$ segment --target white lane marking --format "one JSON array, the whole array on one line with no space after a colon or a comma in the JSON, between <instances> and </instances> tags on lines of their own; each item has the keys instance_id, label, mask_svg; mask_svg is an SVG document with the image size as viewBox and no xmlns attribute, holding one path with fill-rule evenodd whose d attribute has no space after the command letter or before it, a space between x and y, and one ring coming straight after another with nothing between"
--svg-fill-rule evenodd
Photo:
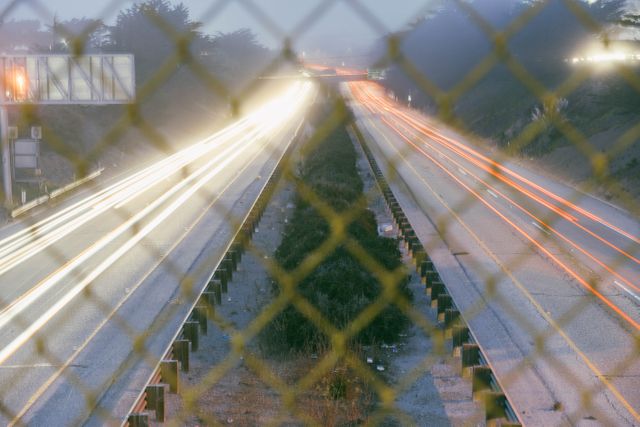
<instances>
[{"instance_id":1,"label":"white lane marking","mask_svg":"<svg viewBox=\"0 0 640 427\"><path fill-rule=\"evenodd\" d=\"M613 283L622 289L639 302L640 302L640 296L637 295L630 290L625 286L617 281L614 281Z\"/></svg>"},{"instance_id":2,"label":"white lane marking","mask_svg":"<svg viewBox=\"0 0 640 427\"><path fill-rule=\"evenodd\" d=\"M465 172L462 168L458 168L459 172L463 175L466 176L468 175L466 171Z\"/></svg>"},{"instance_id":3,"label":"white lane marking","mask_svg":"<svg viewBox=\"0 0 640 427\"><path fill-rule=\"evenodd\" d=\"M487 189L487 192L492 196L497 199L499 198L497 194L491 190L489 189Z\"/></svg>"},{"instance_id":4,"label":"white lane marking","mask_svg":"<svg viewBox=\"0 0 640 427\"><path fill-rule=\"evenodd\" d=\"M550 235L550 233L544 228L537 223L536 222L532 222L533 226L544 232L545 234Z\"/></svg>"}]
</instances>

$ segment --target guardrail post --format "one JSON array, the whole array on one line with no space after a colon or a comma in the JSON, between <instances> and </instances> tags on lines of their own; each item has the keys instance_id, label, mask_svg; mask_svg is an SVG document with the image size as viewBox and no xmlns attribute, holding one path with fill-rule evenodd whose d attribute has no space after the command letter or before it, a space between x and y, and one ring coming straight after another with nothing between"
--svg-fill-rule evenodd
<instances>
[{"instance_id":1,"label":"guardrail post","mask_svg":"<svg viewBox=\"0 0 640 427\"><path fill-rule=\"evenodd\" d=\"M215 301L217 305L221 305L222 301L222 289L221 284L219 280L214 280L212 283L213 287L213 291L215 295Z\"/></svg>"},{"instance_id":2,"label":"guardrail post","mask_svg":"<svg viewBox=\"0 0 640 427\"><path fill-rule=\"evenodd\" d=\"M228 289L227 284L228 279L226 270L220 267L215 271L214 276L215 279L220 281L222 292L223 293L227 293Z\"/></svg>"},{"instance_id":3,"label":"guardrail post","mask_svg":"<svg viewBox=\"0 0 640 427\"><path fill-rule=\"evenodd\" d=\"M437 315L444 314L446 310L451 308L453 303L453 301L450 295L443 293L441 293L437 298Z\"/></svg>"},{"instance_id":4,"label":"guardrail post","mask_svg":"<svg viewBox=\"0 0 640 427\"><path fill-rule=\"evenodd\" d=\"M429 267L429 261L425 260L421 262L419 267L419 271L421 279L424 279L426 275L427 271Z\"/></svg>"},{"instance_id":5,"label":"guardrail post","mask_svg":"<svg viewBox=\"0 0 640 427\"><path fill-rule=\"evenodd\" d=\"M414 230L410 230L407 234L406 238L407 246L409 253L412 257L415 256L415 250L418 245L420 245L420 243L416 235Z\"/></svg>"},{"instance_id":6,"label":"guardrail post","mask_svg":"<svg viewBox=\"0 0 640 427\"><path fill-rule=\"evenodd\" d=\"M401 236L403 236L410 226L404 214L402 214L398 216L398 225L399 231Z\"/></svg>"},{"instance_id":7,"label":"guardrail post","mask_svg":"<svg viewBox=\"0 0 640 427\"><path fill-rule=\"evenodd\" d=\"M157 422L165 422L165 386L162 384L153 384L147 386L145 391L147 399L147 405L149 409L153 409L155 412Z\"/></svg>"},{"instance_id":8,"label":"guardrail post","mask_svg":"<svg viewBox=\"0 0 640 427\"><path fill-rule=\"evenodd\" d=\"M431 290L431 300L432 302L437 300L439 296L445 293L445 288L444 284L440 281L435 281L432 283Z\"/></svg>"},{"instance_id":9,"label":"guardrail post","mask_svg":"<svg viewBox=\"0 0 640 427\"><path fill-rule=\"evenodd\" d=\"M137 414L133 414L129 415L128 419L128 423L130 427L148 427L149 425L149 419L148 414L142 413L135 413Z\"/></svg>"},{"instance_id":10,"label":"guardrail post","mask_svg":"<svg viewBox=\"0 0 640 427\"><path fill-rule=\"evenodd\" d=\"M427 259L427 254L424 248L420 243L419 246L414 252L414 256L416 269L417 268L421 268L422 263Z\"/></svg>"},{"instance_id":11,"label":"guardrail post","mask_svg":"<svg viewBox=\"0 0 640 427\"><path fill-rule=\"evenodd\" d=\"M429 281L429 275L432 274L437 274L435 271L434 266L431 260L427 256L426 260L422 261L420 265L420 272L421 280L423 284L427 285Z\"/></svg>"},{"instance_id":12,"label":"guardrail post","mask_svg":"<svg viewBox=\"0 0 640 427\"><path fill-rule=\"evenodd\" d=\"M488 391L484 391L482 394L482 399L484 403L486 414L486 420L490 420L502 418L506 418L506 412L505 408L506 404L506 398L503 392Z\"/></svg>"},{"instance_id":13,"label":"guardrail post","mask_svg":"<svg viewBox=\"0 0 640 427\"><path fill-rule=\"evenodd\" d=\"M243 253L244 248L242 244L238 242L234 243L233 243L231 247L233 252L236 254L236 262L239 264L241 261Z\"/></svg>"},{"instance_id":14,"label":"guardrail post","mask_svg":"<svg viewBox=\"0 0 640 427\"><path fill-rule=\"evenodd\" d=\"M161 380L165 383L169 385L170 392L175 393L179 393L179 383L178 364L178 360L163 360L160 364L160 372ZM174 344L174 354L175 352L175 342Z\"/></svg>"},{"instance_id":15,"label":"guardrail post","mask_svg":"<svg viewBox=\"0 0 640 427\"><path fill-rule=\"evenodd\" d=\"M253 230L253 225L248 222L242 226L242 231L245 236L247 240L251 238L253 234L254 228Z\"/></svg>"},{"instance_id":16,"label":"guardrail post","mask_svg":"<svg viewBox=\"0 0 640 427\"><path fill-rule=\"evenodd\" d=\"M182 370L186 372L189 370L189 340L182 339L174 341L173 346L173 352L174 356L180 363Z\"/></svg>"},{"instance_id":17,"label":"guardrail post","mask_svg":"<svg viewBox=\"0 0 640 427\"><path fill-rule=\"evenodd\" d=\"M184 334L187 339L191 342L191 348L193 352L198 351L199 345L199 331L200 323L197 321L187 321L184 325Z\"/></svg>"},{"instance_id":18,"label":"guardrail post","mask_svg":"<svg viewBox=\"0 0 640 427\"><path fill-rule=\"evenodd\" d=\"M440 277L438 273L435 270L427 271L427 272L425 276L425 282L426 288L432 288L433 284L440 281Z\"/></svg>"},{"instance_id":19,"label":"guardrail post","mask_svg":"<svg viewBox=\"0 0 640 427\"><path fill-rule=\"evenodd\" d=\"M208 309L208 305L203 297L201 295L200 303L195 307L194 311L195 317L199 324L200 330L203 335L207 335L208 331L207 314Z\"/></svg>"},{"instance_id":20,"label":"guardrail post","mask_svg":"<svg viewBox=\"0 0 640 427\"><path fill-rule=\"evenodd\" d=\"M205 315L205 319L213 319L215 311L215 301L216 297L213 289L208 287L206 291L202 295L203 300L204 300L203 304L206 309Z\"/></svg>"},{"instance_id":21,"label":"guardrail post","mask_svg":"<svg viewBox=\"0 0 640 427\"><path fill-rule=\"evenodd\" d=\"M491 388L491 369L487 366L478 365L470 367L470 371L472 382L472 393L476 393L480 391L487 390Z\"/></svg>"},{"instance_id":22,"label":"guardrail post","mask_svg":"<svg viewBox=\"0 0 640 427\"><path fill-rule=\"evenodd\" d=\"M480 352L478 344L464 343L462 346L461 356L462 368L467 368L471 366L478 365L480 361Z\"/></svg>"},{"instance_id":23,"label":"guardrail post","mask_svg":"<svg viewBox=\"0 0 640 427\"><path fill-rule=\"evenodd\" d=\"M460 317L460 313L457 309L453 308L449 308L445 310L444 315L444 319L445 327L448 329L454 326L454 324L458 321Z\"/></svg>"},{"instance_id":24,"label":"guardrail post","mask_svg":"<svg viewBox=\"0 0 640 427\"><path fill-rule=\"evenodd\" d=\"M469 330L467 326L459 325L454 325L452 333L452 344L453 348L460 347L465 343L469 342Z\"/></svg>"},{"instance_id":25,"label":"guardrail post","mask_svg":"<svg viewBox=\"0 0 640 427\"><path fill-rule=\"evenodd\" d=\"M228 254L227 255L231 261L232 263L233 270L236 271L238 267L239 260L238 259L238 253L234 250L229 250Z\"/></svg>"},{"instance_id":26,"label":"guardrail post","mask_svg":"<svg viewBox=\"0 0 640 427\"><path fill-rule=\"evenodd\" d=\"M228 277L229 281L231 281L235 270L233 261L230 256L230 255L227 254L224 259L223 258L222 264L228 273Z\"/></svg>"}]
</instances>

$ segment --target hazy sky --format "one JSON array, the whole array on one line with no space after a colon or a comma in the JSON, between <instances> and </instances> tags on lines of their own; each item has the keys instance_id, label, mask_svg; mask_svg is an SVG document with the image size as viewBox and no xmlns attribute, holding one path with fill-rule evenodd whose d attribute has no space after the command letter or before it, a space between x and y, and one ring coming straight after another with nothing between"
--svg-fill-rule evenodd
<instances>
[{"instance_id":1,"label":"hazy sky","mask_svg":"<svg viewBox=\"0 0 640 427\"><path fill-rule=\"evenodd\" d=\"M281 46L284 35L292 31L311 14L317 18L309 25L303 25L304 32L300 37L296 37L298 49L307 49L318 44L319 40L327 40L345 52L349 49L359 50L389 30L402 29L409 22L418 16L433 1L425 0L360 0L383 27L373 26L350 7L339 1L323 13L317 12L317 7L325 2L321 0L253 0L253 4L263 11L266 20L257 17L238 0L223 1L183 0L184 4L191 10L193 19L205 22L205 29L210 32L226 32L248 27L257 33L263 43L271 47ZM113 22L118 10L131 4L131 1L95 0L39 0L47 12L38 11L25 2L13 10L5 19L39 16L43 20L50 21L55 12L62 19L68 19L73 17L102 18L108 23ZM0 0L0 10L4 10L11 0ZM221 10L215 5L226 4ZM213 10L219 10L213 16L209 16Z\"/></svg>"}]
</instances>

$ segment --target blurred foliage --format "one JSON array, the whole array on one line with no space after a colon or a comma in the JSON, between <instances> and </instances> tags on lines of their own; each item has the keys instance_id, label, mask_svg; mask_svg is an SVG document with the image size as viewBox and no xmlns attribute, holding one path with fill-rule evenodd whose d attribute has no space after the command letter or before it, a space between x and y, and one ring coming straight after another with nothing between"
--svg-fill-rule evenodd
<instances>
[{"instance_id":1,"label":"blurred foliage","mask_svg":"<svg viewBox=\"0 0 640 427\"><path fill-rule=\"evenodd\" d=\"M331 253L326 255L323 261L297 288L299 294L310 302L337 328L343 329L364 309L380 297L383 287L372 274L341 244ZM307 155L302 166L300 179L321 199L337 212L343 212L354 208L356 202L362 198L363 184L356 167L356 153L345 127L341 125ZM298 196L293 215L285 228L283 239L276 252L276 260L284 269L293 270L330 236L330 227L325 217L307 202ZM328 345L328 340L307 317L290 305L275 318L263 333L268 347L277 352L283 352L322 348ZM348 228L348 235L357 241L385 269L392 271L402 265L401 254L396 240L379 236L374 212L364 208ZM355 338L354 343L393 342L410 322L396 306L388 306ZM401 294L411 300L408 283L405 279L399 286ZM273 292L278 293L279 289L276 284Z\"/></svg>"}]
</instances>

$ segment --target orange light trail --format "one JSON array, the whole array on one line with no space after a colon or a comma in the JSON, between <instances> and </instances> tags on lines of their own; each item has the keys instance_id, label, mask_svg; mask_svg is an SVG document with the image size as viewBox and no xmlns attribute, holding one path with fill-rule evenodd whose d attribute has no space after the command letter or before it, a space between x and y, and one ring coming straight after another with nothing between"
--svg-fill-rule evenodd
<instances>
[{"instance_id":1,"label":"orange light trail","mask_svg":"<svg viewBox=\"0 0 640 427\"><path fill-rule=\"evenodd\" d=\"M633 255L602 237L578 222L578 219L553 205L521 185L502 174L495 171L495 169L488 166L458 148L458 144L452 146L447 140L439 141L436 138L436 142L440 142L447 148L493 176L503 182L537 202L546 207L565 219L572 222L573 225L627 258L635 263L640 264L640 260ZM428 133L410 124L413 129L432 139L435 139ZM640 292L640 287L629 283L628 284ZM398 115L402 115L401 111Z\"/></svg>"},{"instance_id":2,"label":"orange light trail","mask_svg":"<svg viewBox=\"0 0 640 427\"><path fill-rule=\"evenodd\" d=\"M429 145L433 149L458 167L465 170L469 175L482 184L502 197L519 210L556 235L567 243L599 265L618 279L637 291L640 291L640 287L636 285L621 275L602 261L567 237L567 236L561 233L551 225L532 213L520 204L503 192L469 170L450 156L434 147ZM385 119L381 119L400 134L401 131L395 126L402 126L397 124L393 125ZM630 255L628 255L633 260L637 260ZM401 127L406 130L411 131L405 127Z\"/></svg>"},{"instance_id":3,"label":"orange light trail","mask_svg":"<svg viewBox=\"0 0 640 427\"><path fill-rule=\"evenodd\" d=\"M523 236L533 245L553 261L572 277L637 330L640 330L640 324L633 319L627 314L590 284L571 268L520 227L489 203L475 190L470 187L449 171L447 167L415 143L399 128L383 116L381 120L416 150L431 161L500 218ZM396 106L387 101L374 96L369 93L364 93L361 87L362 83L351 83L350 86L356 98L372 113L387 111L398 117L407 115L396 109ZM615 275L635 289L639 289L585 250L567 238L523 207L501 193L504 198L508 200L515 206L578 249L584 254L595 260L608 271ZM515 183L509 180L500 179L540 203L540 198ZM509 173L509 169L495 162L476 152L476 157L483 158L499 169ZM426 136L431 137L431 130L420 125L427 132L414 128L415 120L411 119L409 125ZM485 167L480 166L479 162L471 160L470 156L462 156L490 173L493 172ZM523 182L531 182L513 172L511 176L520 177ZM596 221L605 224L609 223L594 215L589 215L599 219ZM574 221L570 222L586 231L590 231ZM456 142L456 146L463 146L466 151L474 151ZM565 200L563 204L567 206L576 206ZM532 182L530 185L535 188L543 188ZM450 148L454 152L461 155L460 150ZM506 178L501 174L492 174L499 178ZM481 180L486 187L494 188ZM637 262L635 258L628 254L626 255ZM544 190L544 194L555 194ZM554 200L563 199L556 195ZM449 138L441 136L445 140L449 142ZM584 209L576 207L578 212ZM616 230L616 227L608 225L612 229ZM543 205L549 207L548 203Z\"/></svg>"},{"instance_id":4,"label":"orange light trail","mask_svg":"<svg viewBox=\"0 0 640 427\"><path fill-rule=\"evenodd\" d=\"M445 147L454 152L498 179L551 210L565 219L572 222L575 226L599 241L637 264L640 264L640 260L628 252L621 248L579 223L578 219L556 206L551 204L531 191L500 173L496 172L496 165L499 165L501 170L509 171L509 169L456 141L443 137L439 138L433 134L440 134L430 130L398 109L388 101L376 98L367 93L369 100L385 110L391 112L396 116L409 124L413 128L429 138L444 145ZM615 231L620 229L603 220L594 220L594 222L598 222ZM475 159L474 157L479 158L491 163L491 167L484 163ZM532 188L534 186L546 191L535 183L531 183ZM630 285L636 289L640 290L637 286ZM470 152L473 157L465 153ZM632 235L628 235L635 241ZM371 107L367 107L372 112ZM567 204L571 203L565 200Z\"/></svg>"},{"instance_id":5,"label":"orange light trail","mask_svg":"<svg viewBox=\"0 0 640 427\"><path fill-rule=\"evenodd\" d=\"M501 174L496 174L495 169L498 169L558 202L564 205L591 220L599 223L625 237L637 244L640 244L640 238L614 225L600 217L569 201L537 184L488 157L457 141L444 135L437 130L422 123L401 110L398 105L382 97L373 95L368 90L365 96L378 105L378 107L390 112L422 130L425 135L439 142L443 143L452 144L492 166L488 170L497 177L504 176ZM365 85L362 83L352 83L350 87L354 88L362 95L364 89L355 87L359 85ZM374 87L380 90L380 86L368 81L367 85Z\"/></svg>"}]
</instances>

